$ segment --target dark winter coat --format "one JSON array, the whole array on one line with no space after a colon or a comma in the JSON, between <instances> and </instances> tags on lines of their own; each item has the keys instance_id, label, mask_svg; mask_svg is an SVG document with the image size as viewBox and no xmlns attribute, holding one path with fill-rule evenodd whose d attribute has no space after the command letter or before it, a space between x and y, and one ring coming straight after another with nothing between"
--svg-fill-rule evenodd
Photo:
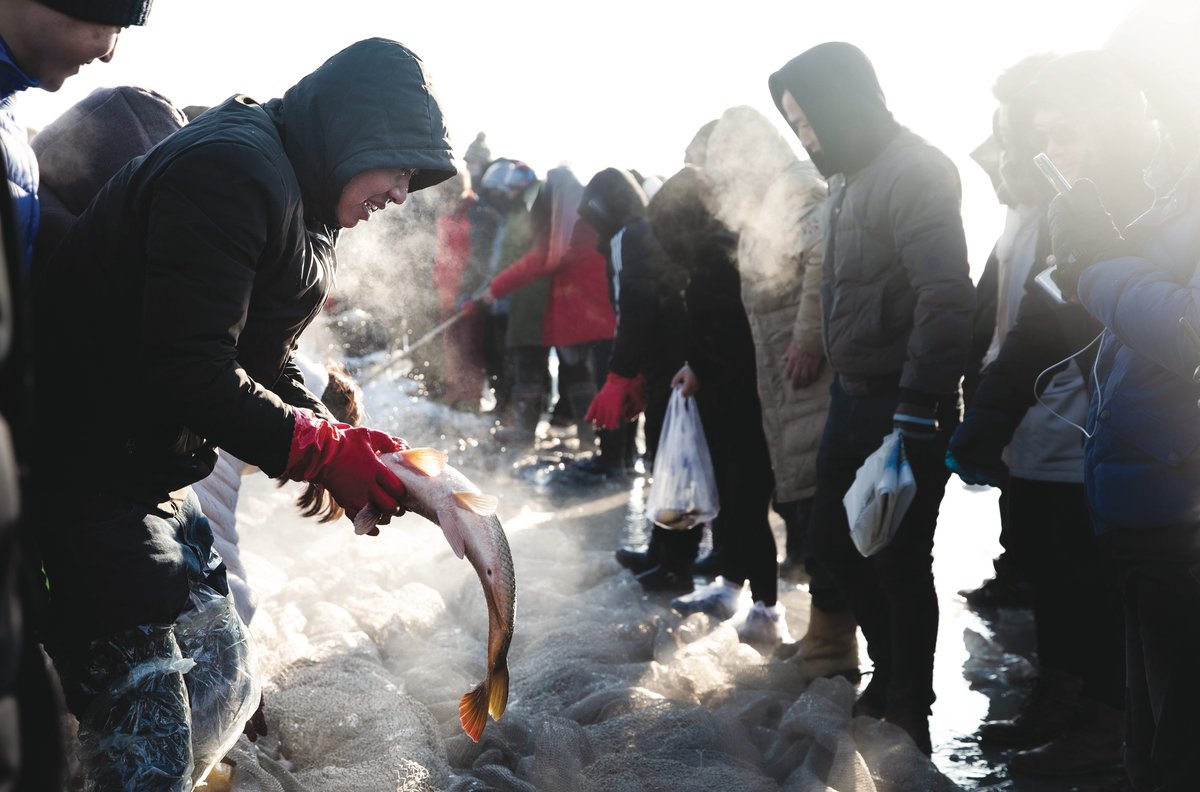
<instances>
[{"instance_id":1,"label":"dark winter coat","mask_svg":"<svg viewBox=\"0 0 1200 792\"><path fill-rule=\"evenodd\" d=\"M579 214L598 234L600 252L606 257L610 297L617 316L616 333L608 369L628 379L643 374L655 382L669 380L683 364L685 356L687 316L683 301L684 280L678 267L666 256L653 233L647 214L647 199L629 172L611 168L598 173L585 188Z\"/></svg>"},{"instance_id":2,"label":"dark winter coat","mask_svg":"<svg viewBox=\"0 0 1200 792\"><path fill-rule=\"evenodd\" d=\"M1200 162L1196 161L1174 190L1162 196L1125 233L1128 243L1120 253L1085 268L1079 283L1079 301L1107 329L1095 366L1096 382L1087 420L1090 437L1085 444L1085 486L1099 530L1200 524L1200 386L1196 378L1200 355L1180 324L1181 317L1200 331Z\"/></svg>"},{"instance_id":3,"label":"dark winter coat","mask_svg":"<svg viewBox=\"0 0 1200 792\"><path fill-rule=\"evenodd\" d=\"M850 395L870 395L881 383L893 388L896 382L914 398L923 393L925 401L956 398L971 344L974 298L961 215L961 185L956 167L944 154L892 120L870 62L853 46L836 42L817 46L788 63L768 81L778 105L786 89L804 111L821 145L821 152L809 152L822 173L831 176L824 224L826 249L822 290L823 330L826 355Z\"/></svg>"},{"instance_id":4,"label":"dark winter coat","mask_svg":"<svg viewBox=\"0 0 1200 792\"><path fill-rule=\"evenodd\" d=\"M151 503L210 472L216 445L276 476L285 469L292 438L292 405L322 411L292 358L297 338L318 312L333 282L337 203L345 185L355 174L375 168L420 167L409 190L436 184L452 175L451 147L421 60L397 43L375 38L349 46L277 99L263 104L243 95L230 98L115 175L86 210L37 280L38 360L49 395L45 407L57 426L48 444L58 454L70 449L73 478L103 492Z\"/></svg>"},{"instance_id":5,"label":"dark winter coat","mask_svg":"<svg viewBox=\"0 0 1200 792\"><path fill-rule=\"evenodd\" d=\"M974 308L974 289L970 276L960 209L961 189L956 170L948 158L908 131L900 133L876 160L848 180L840 174L831 179L825 221L827 233L822 300L826 354L850 394L869 387L874 379L899 377L901 388L940 397L956 393L969 354Z\"/></svg>"},{"instance_id":6,"label":"dark winter coat","mask_svg":"<svg viewBox=\"0 0 1200 792\"><path fill-rule=\"evenodd\" d=\"M709 392L719 388L753 392L757 404L754 341L741 297L741 284L736 262L737 237L716 218L704 200L713 188L695 166L686 167L669 178L650 203L649 214L655 235L666 254L681 269L686 281L685 296L688 320L687 362Z\"/></svg>"}]
</instances>

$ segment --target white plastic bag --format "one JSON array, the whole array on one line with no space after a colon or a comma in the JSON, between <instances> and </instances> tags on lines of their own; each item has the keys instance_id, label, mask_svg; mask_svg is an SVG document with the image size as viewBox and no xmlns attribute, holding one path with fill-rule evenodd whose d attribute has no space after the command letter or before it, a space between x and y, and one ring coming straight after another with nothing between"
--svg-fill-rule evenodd
<instances>
[{"instance_id":1,"label":"white plastic bag","mask_svg":"<svg viewBox=\"0 0 1200 792\"><path fill-rule=\"evenodd\" d=\"M916 494L916 482L904 449L903 440L899 430L895 430L885 437L881 446L866 459L856 474L855 480L843 498L853 542L864 557L877 553L889 544Z\"/></svg>"},{"instance_id":2,"label":"white plastic bag","mask_svg":"<svg viewBox=\"0 0 1200 792\"><path fill-rule=\"evenodd\" d=\"M677 386L672 392L666 413L652 472L653 482L645 512L657 525L674 530L684 530L715 519L719 509L718 498L712 463L695 400L683 396L681 388Z\"/></svg>"}]
</instances>

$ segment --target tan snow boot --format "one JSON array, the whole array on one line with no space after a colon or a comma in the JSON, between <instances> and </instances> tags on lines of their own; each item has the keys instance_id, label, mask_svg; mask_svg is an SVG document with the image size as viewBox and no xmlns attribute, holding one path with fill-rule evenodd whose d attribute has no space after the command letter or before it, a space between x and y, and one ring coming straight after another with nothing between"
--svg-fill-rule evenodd
<instances>
[{"instance_id":1,"label":"tan snow boot","mask_svg":"<svg viewBox=\"0 0 1200 792\"><path fill-rule=\"evenodd\" d=\"M859 672L859 663L856 621L849 609L835 613L829 613L810 606L810 619L806 633L799 641L785 649L793 653L786 659L800 666L806 678L811 679L840 675L857 676Z\"/></svg>"}]
</instances>

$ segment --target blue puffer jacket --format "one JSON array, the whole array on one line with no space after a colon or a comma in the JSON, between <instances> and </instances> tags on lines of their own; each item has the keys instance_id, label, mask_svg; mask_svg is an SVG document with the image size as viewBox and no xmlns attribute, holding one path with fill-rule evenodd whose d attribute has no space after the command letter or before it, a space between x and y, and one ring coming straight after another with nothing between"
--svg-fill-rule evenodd
<instances>
[{"instance_id":1,"label":"blue puffer jacket","mask_svg":"<svg viewBox=\"0 0 1200 792\"><path fill-rule=\"evenodd\" d=\"M1200 524L1200 386L1194 377L1200 364L1200 351L1190 342L1179 322L1182 317L1200 331L1200 161L1194 163L1172 192L1156 200L1155 205L1126 231L1130 253L1094 264L1084 271L1078 288L1082 304L1108 329L1096 365L1096 391L1092 395L1088 423L1092 435L1085 445L1086 489L1099 531L1136 527Z\"/></svg>"},{"instance_id":2,"label":"blue puffer jacket","mask_svg":"<svg viewBox=\"0 0 1200 792\"><path fill-rule=\"evenodd\" d=\"M16 65L5 42L0 37L0 141L6 153L8 190L13 203L18 227L22 233L21 246L26 267L31 260L33 241L36 235L40 211L37 198L38 165L23 124L19 123L13 111L13 102L17 92L37 86L38 82L29 76Z\"/></svg>"}]
</instances>

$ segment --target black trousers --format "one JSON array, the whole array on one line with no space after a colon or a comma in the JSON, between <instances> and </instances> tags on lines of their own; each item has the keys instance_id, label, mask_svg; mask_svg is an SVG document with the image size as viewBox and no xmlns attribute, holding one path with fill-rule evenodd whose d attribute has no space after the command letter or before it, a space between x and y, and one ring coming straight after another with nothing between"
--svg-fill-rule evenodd
<instances>
[{"instance_id":1,"label":"black trousers","mask_svg":"<svg viewBox=\"0 0 1200 792\"><path fill-rule=\"evenodd\" d=\"M1010 545L1020 560L1033 589L1035 625L1039 666L1073 674L1083 681L1082 695L1117 708L1124 707L1123 623L1115 569L1109 549L1096 540L1083 484L1049 482L1013 477L1008 481L1007 518Z\"/></svg>"},{"instance_id":2,"label":"black trousers","mask_svg":"<svg viewBox=\"0 0 1200 792\"><path fill-rule=\"evenodd\" d=\"M892 430L894 411L898 401L898 388L877 396L851 397L836 378L832 386L827 422L818 455L817 486L812 520L813 552L827 566L863 631L874 667L873 685L886 692L886 718L905 724L927 720L934 699L932 675L939 614L932 572L932 550L935 526L948 475L944 460L948 439L958 421L958 405L941 406L936 439L904 444L917 482L917 493L890 545L868 559L859 554L850 537L848 521L842 500L860 466Z\"/></svg>"},{"instance_id":3,"label":"black trousers","mask_svg":"<svg viewBox=\"0 0 1200 792\"><path fill-rule=\"evenodd\" d=\"M753 378L746 381L705 383L697 395L701 418L713 463L720 508L714 529L714 547L718 552L720 574L733 583L749 582L753 599L769 607L776 603L778 572L776 543L768 520L774 483L768 448L762 426L762 410Z\"/></svg>"},{"instance_id":4,"label":"black trousers","mask_svg":"<svg viewBox=\"0 0 1200 792\"><path fill-rule=\"evenodd\" d=\"M1126 734L1126 766L1136 791L1172 792L1196 789L1196 751L1200 741L1200 675L1197 671L1200 654L1200 524L1118 530L1100 537L1110 543L1117 567L1125 618L1127 683Z\"/></svg>"}]
</instances>

